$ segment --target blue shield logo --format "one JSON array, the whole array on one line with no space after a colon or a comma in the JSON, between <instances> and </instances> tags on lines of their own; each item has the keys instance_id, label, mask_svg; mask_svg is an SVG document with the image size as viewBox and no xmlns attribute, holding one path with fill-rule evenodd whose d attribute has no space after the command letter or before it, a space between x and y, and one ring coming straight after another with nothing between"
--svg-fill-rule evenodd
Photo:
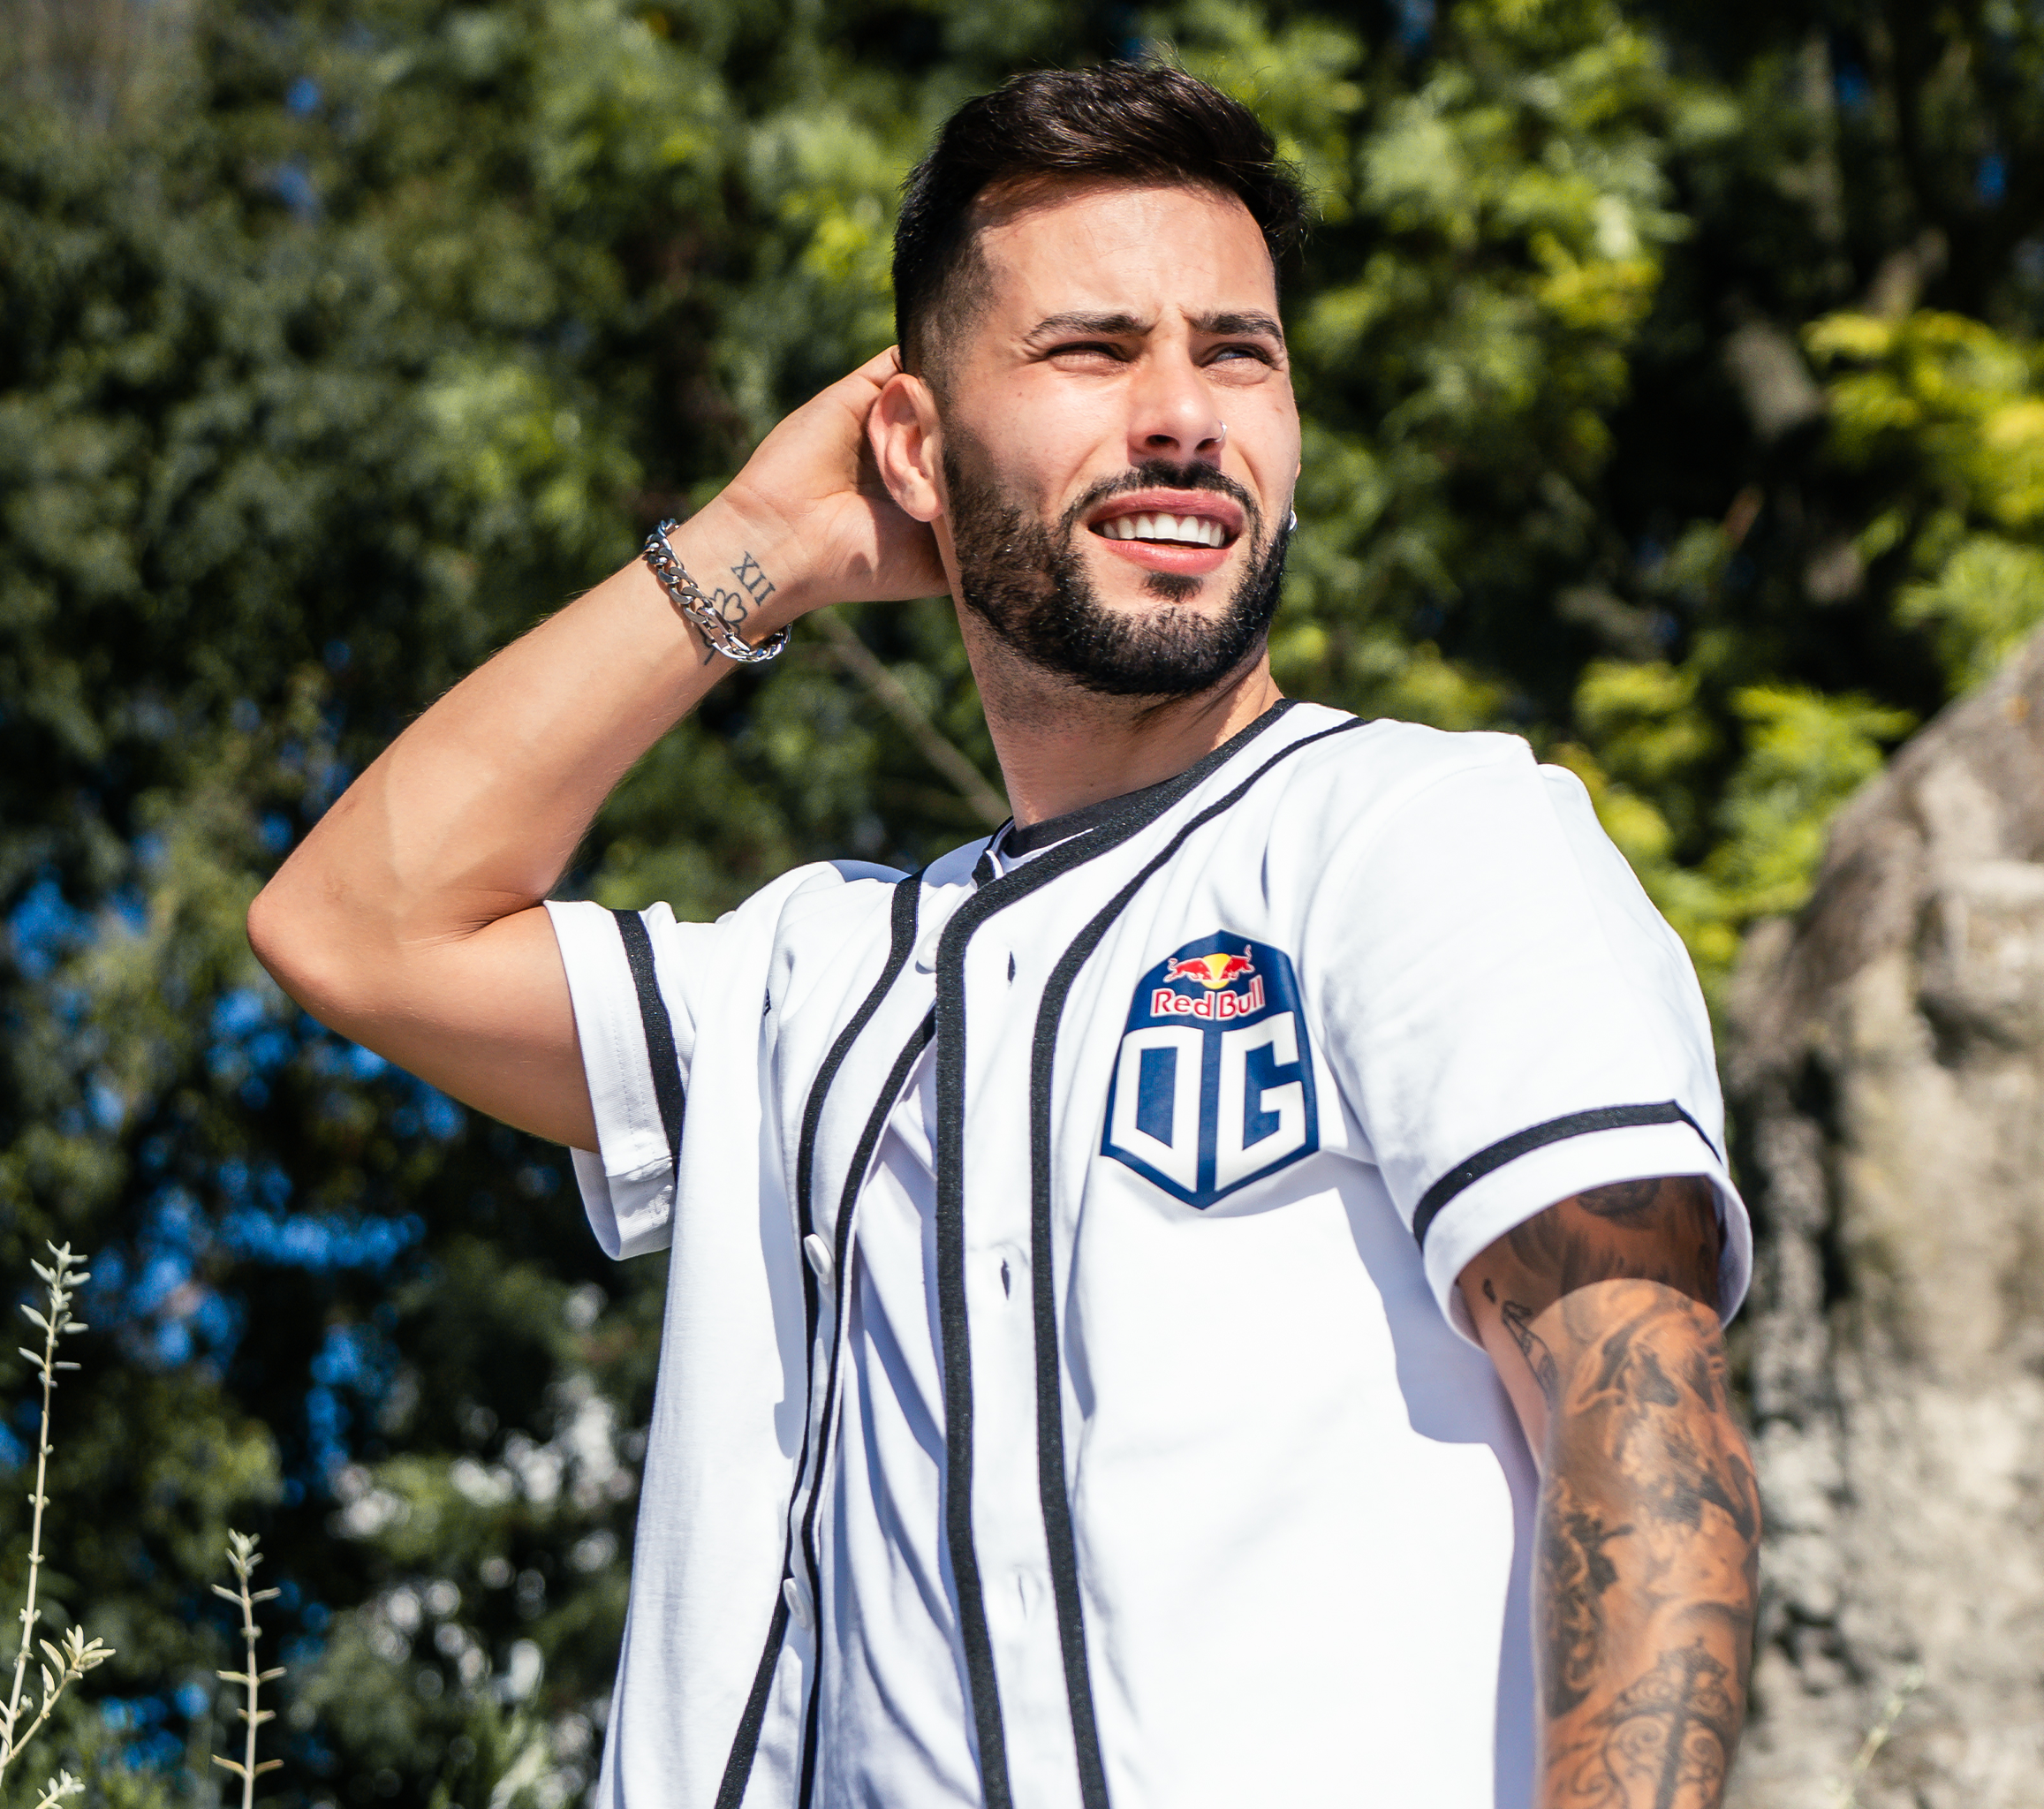
<instances>
[{"instance_id":1,"label":"blue shield logo","mask_svg":"<svg viewBox=\"0 0 2044 1809\"><path fill-rule=\"evenodd\" d=\"M1292 963L1283 951L1238 935L1219 933L1186 944L1147 973L1136 989L1111 1079L1101 1150L1184 1203L1200 1209L1319 1149L1317 1109L1311 1056Z\"/></svg>"}]
</instances>

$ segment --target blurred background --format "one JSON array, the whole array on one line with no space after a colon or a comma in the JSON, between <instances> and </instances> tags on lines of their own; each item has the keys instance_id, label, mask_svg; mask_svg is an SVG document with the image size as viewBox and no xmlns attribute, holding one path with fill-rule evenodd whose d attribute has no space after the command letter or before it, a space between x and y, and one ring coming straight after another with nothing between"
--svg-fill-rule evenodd
<instances>
[{"instance_id":1,"label":"blurred background","mask_svg":"<svg viewBox=\"0 0 2044 1809\"><path fill-rule=\"evenodd\" d=\"M1272 659L1286 690L1367 714L1515 731L1572 771L1694 957L1724 1035L1741 1172L1760 1222L1761 1283L1737 1336L1773 1526L1753 1731L1735 1798L1757 1805L2044 1802L2044 1137L2043 662L2018 650L2044 607L2044 10L2031 0L1195 0L1156 9L1062 0L0 0L0 1275L25 1291L46 1237L95 1253L79 1374L57 1397L52 1609L117 1646L57 1730L97 1804L216 1803L228 1730L225 1528L263 1535L269 1659L288 1664L261 1796L289 1809L564 1809L592 1783L621 1617L663 1283L662 1260L609 1265L586 1231L564 1153L485 1122L303 1018L253 965L241 915L261 881L384 742L457 677L712 493L780 413L890 341L889 238L897 183L948 110L1018 68L1166 53L1257 106L1315 191L1318 223L1284 293L1306 434L1298 536ZM944 602L805 623L784 660L731 679L620 789L563 891L714 914L794 861L849 852L910 867L999 821L998 775ZM0 1583L23 1577L35 1407L22 1369L0 1430Z\"/></svg>"}]
</instances>

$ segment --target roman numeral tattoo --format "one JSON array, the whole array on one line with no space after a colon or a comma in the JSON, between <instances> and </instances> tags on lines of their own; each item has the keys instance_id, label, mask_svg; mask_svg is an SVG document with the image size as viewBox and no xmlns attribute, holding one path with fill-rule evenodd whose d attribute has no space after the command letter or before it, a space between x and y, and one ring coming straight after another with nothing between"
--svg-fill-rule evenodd
<instances>
[{"instance_id":1,"label":"roman numeral tattoo","mask_svg":"<svg viewBox=\"0 0 2044 1809\"><path fill-rule=\"evenodd\" d=\"M748 551L742 553L740 563L729 568L755 607L763 603L767 598L775 593L776 587L768 577L756 557Z\"/></svg>"}]
</instances>

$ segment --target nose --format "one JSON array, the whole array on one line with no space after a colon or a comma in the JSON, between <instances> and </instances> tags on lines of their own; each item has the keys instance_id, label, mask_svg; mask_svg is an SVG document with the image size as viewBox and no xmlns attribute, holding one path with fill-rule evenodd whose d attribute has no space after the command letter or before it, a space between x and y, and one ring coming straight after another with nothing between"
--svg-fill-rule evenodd
<instances>
[{"instance_id":1,"label":"nose","mask_svg":"<svg viewBox=\"0 0 2044 1809\"><path fill-rule=\"evenodd\" d=\"M1183 464L1197 461L1218 466L1228 428L1219 414L1216 398L1186 346L1154 347L1131 389L1130 448L1132 463L1161 458Z\"/></svg>"}]
</instances>

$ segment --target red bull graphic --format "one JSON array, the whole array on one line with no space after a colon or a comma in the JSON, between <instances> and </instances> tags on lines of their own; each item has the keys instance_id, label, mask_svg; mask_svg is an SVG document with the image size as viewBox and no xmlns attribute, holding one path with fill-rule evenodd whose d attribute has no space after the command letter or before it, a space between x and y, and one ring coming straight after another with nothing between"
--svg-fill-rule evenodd
<instances>
[{"instance_id":1,"label":"red bull graphic","mask_svg":"<svg viewBox=\"0 0 2044 1809\"><path fill-rule=\"evenodd\" d=\"M1282 951L1234 934L1218 933L1185 945L1146 974L1136 989L1111 1085L1101 1150L1177 1199L1200 1209L1318 1149L1317 1111L1312 1066L1291 962Z\"/></svg>"},{"instance_id":2,"label":"red bull graphic","mask_svg":"<svg viewBox=\"0 0 2044 1809\"><path fill-rule=\"evenodd\" d=\"M1189 1017L1200 1019L1223 1021L1253 1016L1260 1011L1267 1002L1264 986L1251 953L1217 952L1167 961L1159 985L1153 988L1149 1010L1157 1017ZM1188 993L1177 989L1178 982L1192 981L1202 991Z\"/></svg>"},{"instance_id":3,"label":"red bull graphic","mask_svg":"<svg viewBox=\"0 0 2044 1809\"><path fill-rule=\"evenodd\" d=\"M1162 979L1168 983L1182 978L1194 980L1210 989L1218 990L1254 972L1254 961L1247 951L1240 954L1215 953L1184 958L1174 957L1166 963Z\"/></svg>"}]
</instances>

